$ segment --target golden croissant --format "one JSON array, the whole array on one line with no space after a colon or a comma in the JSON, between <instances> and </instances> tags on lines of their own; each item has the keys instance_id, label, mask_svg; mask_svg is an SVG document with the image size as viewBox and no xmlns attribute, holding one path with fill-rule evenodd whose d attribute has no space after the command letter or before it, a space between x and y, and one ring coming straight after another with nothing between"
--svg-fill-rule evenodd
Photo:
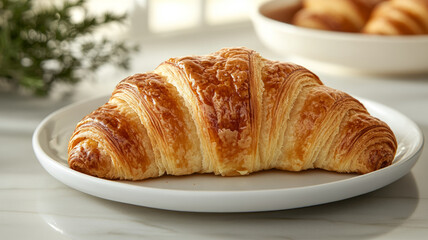
<instances>
[{"instance_id":1,"label":"golden croissant","mask_svg":"<svg viewBox=\"0 0 428 240\"><path fill-rule=\"evenodd\" d=\"M324 86L317 76L305 68L294 64L267 60L254 51L246 48L226 48L209 55L172 58L162 63L152 72L133 75L121 81L114 90L108 102L85 117L79 122L70 140L68 148L68 163L72 169L95 176L110 179L140 180L165 175L186 175L194 173L211 173L224 176L244 175L263 170L274 169L297 171L316 168L345 173L367 173L390 165L394 158L397 146L393 132L385 123L370 115L360 102L346 93Z\"/></svg>"},{"instance_id":2,"label":"golden croissant","mask_svg":"<svg viewBox=\"0 0 428 240\"><path fill-rule=\"evenodd\" d=\"M325 30L345 32L360 32L369 18L372 10L376 5L385 0L303 0L303 8L297 12L292 21L292 23L298 26L316 29Z\"/></svg>"},{"instance_id":3,"label":"golden croissant","mask_svg":"<svg viewBox=\"0 0 428 240\"><path fill-rule=\"evenodd\" d=\"M364 33L386 35L405 35L428 34L428 0L389 0L391 1L384 2L378 5L374 10L371 16L363 30Z\"/></svg>"}]
</instances>

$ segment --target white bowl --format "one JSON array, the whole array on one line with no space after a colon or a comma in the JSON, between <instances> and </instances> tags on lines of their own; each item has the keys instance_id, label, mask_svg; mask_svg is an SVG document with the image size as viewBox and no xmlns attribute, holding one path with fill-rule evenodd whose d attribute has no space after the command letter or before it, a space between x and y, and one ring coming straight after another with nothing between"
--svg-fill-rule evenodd
<instances>
[{"instance_id":1,"label":"white bowl","mask_svg":"<svg viewBox=\"0 0 428 240\"><path fill-rule=\"evenodd\" d=\"M268 17L271 12L287 6L291 6L297 3L299 0L274 0L257 5L252 14L252 20L257 33L264 44L269 48L279 54L286 57L296 57L314 62L338 66L349 69L372 73L391 74L395 74L424 73L428 72L428 35L410 36L377 36L354 33L346 33L311 29L299 27L279 21L273 19Z\"/></svg>"}]
</instances>

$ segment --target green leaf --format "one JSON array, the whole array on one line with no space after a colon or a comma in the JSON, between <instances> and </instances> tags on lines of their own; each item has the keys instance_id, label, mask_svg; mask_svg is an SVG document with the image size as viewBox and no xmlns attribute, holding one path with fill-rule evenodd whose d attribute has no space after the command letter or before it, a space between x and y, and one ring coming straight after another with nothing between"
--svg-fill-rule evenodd
<instances>
[{"instance_id":1,"label":"green leaf","mask_svg":"<svg viewBox=\"0 0 428 240\"><path fill-rule=\"evenodd\" d=\"M62 83L74 84L80 81L82 76L90 76L103 65L111 64L121 68L128 68L130 62L129 53L138 51L138 46L126 44L122 42L116 42L106 39L95 41L93 35L98 28L108 24L122 24L128 16L106 13L98 17L88 15L85 0L64 1L49 8L38 10L33 9L33 1L21 0L0 0L0 79L13 85L32 90L35 95L47 95L55 84ZM84 18L79 23L71 22L71 13L74 8L81 8L85 14Z\"/></svg>"}]
</instances>

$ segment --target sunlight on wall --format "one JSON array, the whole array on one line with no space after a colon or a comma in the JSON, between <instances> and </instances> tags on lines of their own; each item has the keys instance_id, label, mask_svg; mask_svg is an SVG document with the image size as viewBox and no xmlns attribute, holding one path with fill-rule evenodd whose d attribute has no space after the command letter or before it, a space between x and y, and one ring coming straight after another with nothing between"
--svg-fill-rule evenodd
<instances>
[{"instance_id":1,"label":"sunlight on wall","mask_svg":"<svg viewBox=\"0 0 428 240\"><path fill-rule=\"evenodd\" d=\"M214 26L218 26L244 22L249 20L249 13L252 1L246 0L123 0L119 1L115 0L88 0L88 6L91 12L96 14L107 11L118 13L123 13L127 12L131 17L131 28L135 31L141 31L141 33L146 35L191 30L199 30L208 28Z\"/></svg>"},{"instance_id":2,"label":"sunlight on wall","mask_svg":"<svg viewBox=\"0 0 428 240\"><path fill-rule=\"evenodd\" d=\"M148 6L148 23L149 29L155 32L163 32L172 31L189 28L196 27L200 21L200 15L201 5L202 1L198 0L156 0L154 1L149 1Z\"/></svg>"},{"instance_id":3,"label":"sunlight on wall","mask_svg":"<svg viewBox=\"0 0 428 240\"><path fill-rule=\"evenodd\" d=\"M249 19L248 14L250 10L250 5L251 1L245 0L208 0L206 5L205 14L206 20L208 24L214 24L216 25L221 24L225 24L233 22L239 22L244 21Z\"/></svg>"}]
</instances>

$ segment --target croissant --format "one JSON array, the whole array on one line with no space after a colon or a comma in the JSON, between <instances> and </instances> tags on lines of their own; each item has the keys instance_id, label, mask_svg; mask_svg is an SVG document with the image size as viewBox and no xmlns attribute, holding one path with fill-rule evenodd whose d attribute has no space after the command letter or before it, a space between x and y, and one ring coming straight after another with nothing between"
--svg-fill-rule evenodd
<instances>
[{"instance_id":1,"label":"croissant","mask_svg":"<svg viewBox=\"0 0 428 240\"><path fill-rule=\"evenodd\" d=\"M292 23L298 26L316 29L325 30L345 32L360 32L369 18L372 10L375 6L375 5L384 0L303 0L303 8L297 12L293 18Z\"/></svg>"},{"instance_id":2,"label":"croissant","mask_svg":"<svg viewBox=\"0 0 428 240\"><path fill-rule=\"evenodd\" d=\"M428 0L392 0L380 4L375 8L371 17L362 31L362 32L370 34L389 35L405 35L424 34L428 34Z\"/></svg>"},{"instance_id":3,"label":"croissant","mask_svg":"<svg viewBox=\"0 0 428 240\"><path fill-rule=\"evenodd\" d=\"M224 176L244 175L263 170L274 169L297 171L316 168L345 173L367 173L390 165L394 157L397 145L393 132L385 123L370 115L360 102L346 93L324 86L316 75L303 67L290 63L267 60L254 51L246 48L226 48L209 55L172 58L162 63L152 72L133 75L121 81L114 90L108 102L85 117L79 122L69 142L68 151L68 163L72 169L95 176L110 179L140 180L165 175L185 175L195 173L211 173Z\"/></svg>"}]
</instances>

